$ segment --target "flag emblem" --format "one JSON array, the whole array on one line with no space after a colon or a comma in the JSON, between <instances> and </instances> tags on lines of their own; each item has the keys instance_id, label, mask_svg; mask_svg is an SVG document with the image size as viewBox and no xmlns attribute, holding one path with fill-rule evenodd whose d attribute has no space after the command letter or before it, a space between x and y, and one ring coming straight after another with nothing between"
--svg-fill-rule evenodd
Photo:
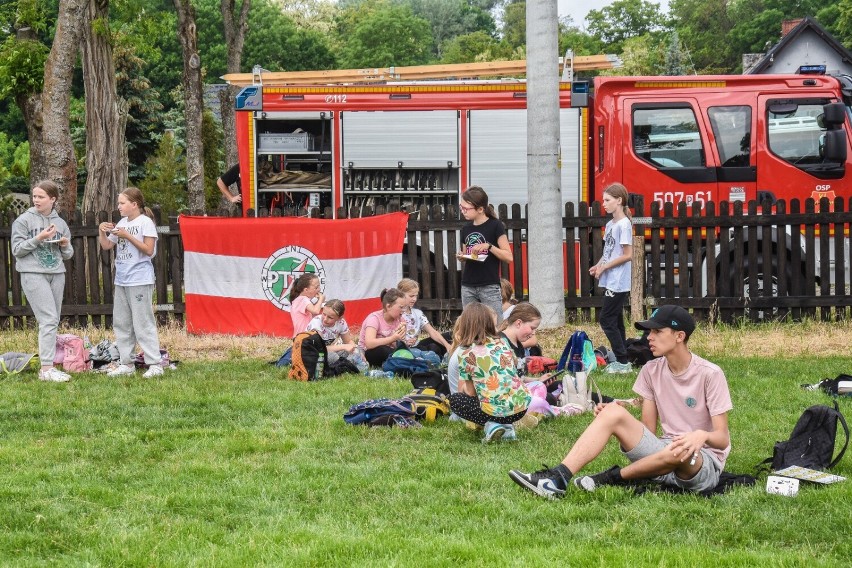
<instances>
[{"instance_id":1,"label":"flag emblem","mask_svg":"<svg viewBox=\"0 0 852 568\"><path fill-rule=\"evenodd\" d=\"M290 245L278 249L266 259L261 272L261 282L263 291L266 298L279 309L289 312L290 308L289 294L295 281L301 276L308 273L316 274L320 282L320 290L324 293L326 282L326 272L319 258L310 250L300 246Z\"/></svg>"}]
</instances>

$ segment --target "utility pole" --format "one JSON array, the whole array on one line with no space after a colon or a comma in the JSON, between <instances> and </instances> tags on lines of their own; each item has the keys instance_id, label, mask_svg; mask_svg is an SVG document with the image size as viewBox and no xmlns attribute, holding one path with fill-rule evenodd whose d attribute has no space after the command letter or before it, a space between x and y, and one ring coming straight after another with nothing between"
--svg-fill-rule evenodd
<instances>
[{"instance_id":1,"label":"utility pole","mask_svg":"<svg viewBox=\"0 0 852 568\"><path fill-rule=\"evenodd\" d=\"M562 218L564 210L561 191L560 166L559 88L557 6L556 0L526 0L527 48L527 147L528 169L528 259L530 300L542 313L542 328L561 327L565 322L565 310L563 284L563 241Z\"/></svg>"}]
</instances>

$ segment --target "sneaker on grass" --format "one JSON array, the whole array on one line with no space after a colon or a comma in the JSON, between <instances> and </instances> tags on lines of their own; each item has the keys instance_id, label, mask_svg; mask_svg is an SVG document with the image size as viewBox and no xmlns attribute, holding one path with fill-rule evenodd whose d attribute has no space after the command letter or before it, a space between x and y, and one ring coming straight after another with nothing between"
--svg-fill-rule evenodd
<instances>
[{"instance_id":1,"label":"sneaker on grass","mask_svg":"<svg viewBox=\"0 0 852 568\"><path fill-rule=\"evenodd\" d=\"M632 373L633 371L632 365L629 363L624 363L614 362L607 365L604 369L604 373L611 374L623 374Z\"/></svg>"},{"instance_id":2,"label":"sneaker on grass","mask_svg":"<svg viewBox=\"0 0 852 568\"><path fill-rule=\"evenodd\" d=\"M484 426L484 432L483 443L489 443L493 441L499 441L507 431L511 428L514 434L514 429L509 425L488 421Z\"/></svg>"},{"instance_id":3,"label":"sneaker on grass","mask_svg":"<svg viewBox=\"0 0 852 568\"><path fill-rule=\"evenodd\" d=\"M41 381L52 382L68 382L70 379L70 375L55 368L56 367L52 367L45 370L39 370L39 378Z\"/></svg>"},{"instance_id":4,"label":"sneaker on grass","mask_svg":"<svg viewBox=\"0 0 852 568\"><path fill-rule=\"evenodd\" d=\"M150 365L149 367L143 375L143 378L152 378L164 375L164 371L162 365Z\"/></svg>"},{"instance_id":5,"label":"sneaker on grass","mask_svg":"<svg viewBox=\"0 0 852 568\"><path fill-rule=\"evenodd\" d=\"M564 496L569 479L557 468L549 468L545 465L544 469L531 473L524 473L517 470L509 470L509 476L515 483L524 488L543 497L552 499Z\"/></svg>"},{"instance_id":6,"label":"sneaker on grass","mask_svg":"<svg viewBox=\"0 0 852 568\"><path fill-rule=\"evenodd\" d=\"M135 367L128 365L124 364L120 364L114 369L108 372L106 376L112 377L116 377L130 375L135 375Z\"/></svg>"}]
</instances>

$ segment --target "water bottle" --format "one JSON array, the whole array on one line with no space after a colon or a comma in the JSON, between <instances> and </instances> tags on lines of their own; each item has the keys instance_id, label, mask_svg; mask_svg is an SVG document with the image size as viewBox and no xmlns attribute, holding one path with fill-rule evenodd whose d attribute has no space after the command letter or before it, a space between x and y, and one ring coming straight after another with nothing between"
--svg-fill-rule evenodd
<instances>
[{"instance_id":1,"label":"water bottle","mask_svg":"<svg viewBox=\"0 0 852 568\"><path fill-rule=\"evenodd\" d=\"M92 346L92 345L88 336L89 335L84 335L83 341L85 350L91 350Z\"/></svg>"},{"instance_id":2,"label":"water bottle","mask_svg":"<svg viewBox=\"0 0 852 568\"><path fill-rule=\"evenodd\" d=\"M394 377L394 373L390 371L376 370L370 370L366 373L368 377L377 378L384 378L391 379Z\"/></svg>"},{"instance_id":3,"label":"water bottle","mask_svg":"<svg viewBox=\"0 0 852 568\"><path fill-rule=\"evenodd\" d=\"M316 366L314 379L318 380L323 378L324 369L325 361L325 355L319 352Z\"/></svg>"}]
</instances>

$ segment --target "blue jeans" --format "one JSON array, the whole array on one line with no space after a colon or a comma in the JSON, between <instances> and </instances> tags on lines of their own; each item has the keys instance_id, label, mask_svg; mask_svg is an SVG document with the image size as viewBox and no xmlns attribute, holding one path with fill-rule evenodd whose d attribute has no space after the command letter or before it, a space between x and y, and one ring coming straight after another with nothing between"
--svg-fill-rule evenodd
<instances>
[{"instance_id":1,"label":"blue jeans","mask_svg":"<svg viewBox=\"0 0 852 568\"><path fill-rule=\"evenodd\" d=\"M502 296L499 283L492 285L480 286L474 287L462 285L461 290L461 296L463 308L473 302L477 301L490 307L494 310L497 316L498 325L502 320Z\"/></svg>"}]
</instances>

